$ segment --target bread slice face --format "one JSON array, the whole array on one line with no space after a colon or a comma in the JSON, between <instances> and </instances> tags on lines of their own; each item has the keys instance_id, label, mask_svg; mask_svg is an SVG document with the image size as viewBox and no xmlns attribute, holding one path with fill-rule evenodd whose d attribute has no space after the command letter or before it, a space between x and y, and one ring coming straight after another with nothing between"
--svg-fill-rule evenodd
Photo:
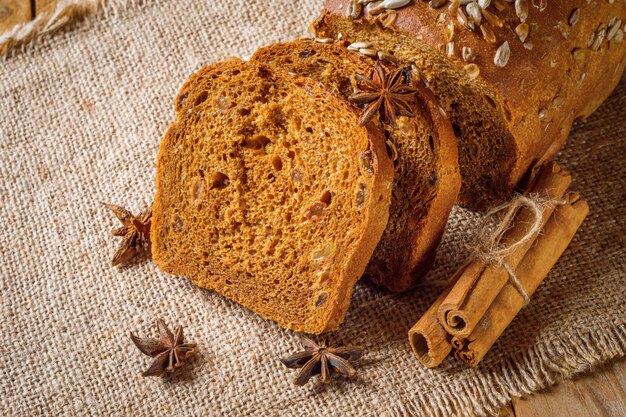
<instances>
[{"instance_id":1,"label":"bread slice face","mask_svg":"<svg viewBox=\"0 0 626 417\"><path fill-rule=\"evenodd\" d=\"M358 114L343 100L309 81L261 64L234 60L204 67L187 81L176 99L176 120L166 133L160 147L157 164L156 192L151 229L153 257L157 265L166 272L187 277L198 286L214 290L288 329L315 334L338 329L348 307L354 285L362 274L387 224L393 177L393 165L386 152L383 133L374 127L358 126Z\"/></svg>"},{"instance_id":2,"label":"bread slice face","mask_svg":"<svg viewBox=\"0 0 626 417\"><path fill-rule=\"evenodd\" d=\"M416 118L399 117L397 130L386 126L386 133L391 153L394 157L395 175L389 222L365 273L377 284L382 285L393 291L402 291L409 288L430 269L450 212L457 198L461 183L457 157L456 141L450 124L430 92L422 88L413 103ZM321 43L302 39L297 41L280 44L273 44L259 50L253 55L252 60L273 65L291 73L301 75L323 84L327 89L337 93L347 99L355 92L355 74L369 75L376 61L360 53L348 50L343 43Z\"/></svg>"}]
</instances>

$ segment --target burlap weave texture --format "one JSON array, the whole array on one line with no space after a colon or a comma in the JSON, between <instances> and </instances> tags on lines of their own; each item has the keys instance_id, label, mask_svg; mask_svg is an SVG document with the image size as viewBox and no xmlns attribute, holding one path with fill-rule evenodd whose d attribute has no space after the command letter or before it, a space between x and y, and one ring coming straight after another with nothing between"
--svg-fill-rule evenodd
<instances>
[{"instance_id":1,"label":"burlap weave texture","mask_svg":"<svg viewBox=\"0 0 626 417\"><path fill-rule=\"evenodd\" d=\"M160 0L91 22L39 42L0 63L0 281L1 285L0 348L0 411L1 415L40 416L60 415L265 416L433 416L493 414L513 396L529 393L609 359L624 355L626 344L624 296L626 288L626 124L623 113L626 103L626 79L598 112L577 126L559 160L575 176L573 187L591 203L591 213L569 249L526 308L476 370L449 360L433 371L420 367L411 352L405 334L441 289L432 283L446 279L464 259L461 240L478 219L470 213L455 209L434 270L416 291L395 296L360 282L346 320L334 338L368 348L357 379L327 386L315 383L299 389L291 384L293 372L284 368L277 359L298 349L298 337L214 293L197 289L185 279L164 274L148 261L117 270L108 264L118 242L109 235L117 220L99 204L103 201L126 205L136 212L151 202L154 194L154 165L160 139L174 117L172 100L185 78L203 65L234 55L246 57L263 44L292 38L303 32L321 7L321 1ZM163 317L169 324L185 324L187 339L200 345L192 364L170 379L144 379L139 375L149 362L131 343L127 333L154 334L154 317Z\"/></svg>"}]
</instances>

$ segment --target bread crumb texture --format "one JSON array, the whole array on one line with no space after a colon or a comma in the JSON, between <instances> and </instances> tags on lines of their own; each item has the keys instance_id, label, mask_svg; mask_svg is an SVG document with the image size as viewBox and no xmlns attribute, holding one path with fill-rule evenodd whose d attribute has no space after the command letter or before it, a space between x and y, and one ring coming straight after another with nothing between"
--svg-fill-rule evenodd
<instances>
[{"instance_id":1,"label":"bread crumb texture","mask_svg":"<svg viewBox=\"0 0 626 417\"><path fill-rule=\"evenodd\" d=\"M361 275L387 223L394 167L386 153L383 133L372 127L364 128L357 125L358 115L348 104L308 80L262 65L234 60L202 68L184 85L176 101L177 120L168 130L161 144L157 165L157 192L154 206L152 232L154 261L165 271L190 278L197 285L214 290L287 328L308 333L319 333L337 328L347 309L354 284Z\"/></svg>"}]
</instances>

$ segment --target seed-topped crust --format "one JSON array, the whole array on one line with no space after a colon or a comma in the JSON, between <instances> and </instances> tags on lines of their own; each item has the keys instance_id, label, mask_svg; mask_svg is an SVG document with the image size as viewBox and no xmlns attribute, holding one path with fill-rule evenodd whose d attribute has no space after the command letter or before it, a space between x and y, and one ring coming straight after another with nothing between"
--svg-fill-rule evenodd
<instances>
[{"instance_id":1,"label":"seed-topped crust","mask_svg":"<svg viewBox=\"0 0 626 417\"><path fill-rule=\"evenodd\" d=\"M427 77L434 78L431 86L455 124L462 129L460 157L464 184L461 197L466 206L480 207L491 203L494 195L503 199L531 165L553 156L563 144L574 120L588 115L595 110L614 88L624 72L626 45L623 41L626 17L626 3L622 1L513 1L494 0L486 2L443 1L437 3L416 1L396 10L397 17L392 27L383 29L365 7L358 19L343 18L344 0L326 0L325 10L314 26L319 36L332 37L341 32L344 40L370 42L375 48L391 52L402 62L415 62ZM460 74L477 74L465 71L464 48L472 49L480 74L460 89L451 83L459 83ZM484 124L488 130L481 134L467 134L474 124ZM472 146L478 146L479 162L463 155L472 152ZM491 155L483 147L509 147ZM498 172L471 167L483 163L485 167L496 166ZM557 108L550 106L556 96L562 97L562 105ZM504 153L511 164L499 164L497 158ZM469 126L460 119L464 117L474 118L473 112L478 114ZM546 108L546 117L541 119L537 116L542 108ZM458 103L465 97L473 103ZM482 95L490 98L480 104ZM464 107L462 112L454 113L459 107ZM449 42L454 42L454 48L447 46ZM490 108L495 107L495 116Z\"/></svg>"}]
</instances>

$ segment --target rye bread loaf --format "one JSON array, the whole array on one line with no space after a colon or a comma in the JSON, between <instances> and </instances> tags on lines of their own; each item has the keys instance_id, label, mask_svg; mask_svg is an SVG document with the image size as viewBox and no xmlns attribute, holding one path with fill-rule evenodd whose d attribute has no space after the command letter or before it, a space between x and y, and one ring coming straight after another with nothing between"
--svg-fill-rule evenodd
<instances>
[{"instance_id":1,"label":"rye bread loaf","mask_svg":"<svg viewBox=\"0 0 626 417\"><path fill-rule=\"evenodd\" d=\"M598 107L619 81L625 65L626 45L623 40L626 3L620 0L612 1L565 0L533 1L527 0L474 2L445 1L431 2L415 0L409 2L393 1L369 4L361 13L359 3L351 0L327 0L324 10L312 28L320 38L341 38L350 42L370 42L373 49L388 52L404 62L415 64L451 119L459 144L459 158L463 182L460 199L463 204L475 208L483 208L506 197L530 167L554 156L566 139L574 120L588 115ZM407 3L406 8L369 10L379 5L401 5ZM483 11L480 5L489 5Z\"/></svg>"},{"instance_id":2,"label":"rye bread loaf","mask_svg":"<svg viewBox=\"0 0 626 417\"><path fill-rule=\"evenodd\" d=\"M450 211L456 200L460 186L460 177L457 158L456 142L449 122L443 115L435 99L423 88L412 103L416 114L415 118L399 117L397 130L385 125L388 143L395 148L392 153L396 156L394 185L387 228L378 245L366 270L366 274L376 283L394 291L404 291L431 268ZM350 97L355 91L355 74L369 75L376 61L364 55L347 49L342 43L327 44L304 40L270 45L258 50L251 59L270 64L321 83L326 88L346 98Z\"/></svg>"},{"instance_id":3,"label":"rye bread loaf","mask_svg":"<svg viewBox=\"0 0 626 417\"><path fill-rule=\"evenodd\" d=\"M319 333L336 329L345 315L354 285L363 272L386 226L393 178L393 166L386 152L384 134L374 126L359 127L357 112L343 100L302 77L296 77L261 64L235 60L202 68L184 85L176 101L176 120L166 133L159 150L151 233L154 262L166 272L188 277L199 286L212 289L289 329L309 333Z\"/></svg>"}]
</instances>

